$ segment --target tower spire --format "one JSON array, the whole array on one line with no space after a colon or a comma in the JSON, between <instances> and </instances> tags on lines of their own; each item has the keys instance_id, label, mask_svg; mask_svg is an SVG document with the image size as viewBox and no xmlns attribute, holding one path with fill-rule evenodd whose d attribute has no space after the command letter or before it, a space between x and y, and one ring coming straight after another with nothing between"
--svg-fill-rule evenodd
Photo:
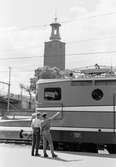
<instances>
[{"instance_id":1,"label":"tower spire","mask_svg":"<svg viewBox=\"0 0 116 167\"><path fill-rule=\"evenodd\" d=\"M57 9L55 9L55 15L54 19L55 23L56 23L58 19L57 16Z\"/></svg>"},{"instance_id":2,"label":"tower spire","mask_svg":"<svg viewBox=\"0 0 116 167\"><path fill-rule=\"evenodd\" d=\"M55 16L54 20L55 22L56 24L58 19L56 16Z\"/></svg>"},{"instance_id":3,"label":"tower spire","mask_svg":"<svg viewBox=\"0 0 116 167\"><path fill-rule=\"evenodd\" d=\"M50 25L52 29L51 33L50 40L61 40L59 31L59 27L62 25L56 21L59 19L57 19L57 15L56 17L55 15L54 22L50 24Z\"/></svg>"}]
</instances>

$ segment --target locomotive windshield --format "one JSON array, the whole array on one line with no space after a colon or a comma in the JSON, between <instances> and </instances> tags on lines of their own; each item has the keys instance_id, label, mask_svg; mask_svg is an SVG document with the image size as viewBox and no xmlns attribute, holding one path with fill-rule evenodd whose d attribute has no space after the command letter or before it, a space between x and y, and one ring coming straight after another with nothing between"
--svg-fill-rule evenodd
<instances>
[{"instance_id":1,"label":"locomotive windshield","mask_svg":"<svg viewBox=\"0 0 116 167\"><path fill-rule=\"evenodd\" d=\"M44 88L44 99L47 100L61 100L61 88Z\"/></svg>"}]
</instances>

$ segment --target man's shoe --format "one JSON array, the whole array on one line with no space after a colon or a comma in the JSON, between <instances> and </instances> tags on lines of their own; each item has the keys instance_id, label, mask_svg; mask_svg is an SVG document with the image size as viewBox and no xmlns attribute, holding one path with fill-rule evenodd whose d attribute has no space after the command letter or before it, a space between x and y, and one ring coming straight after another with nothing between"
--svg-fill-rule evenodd
<instances>
[{"instance_id":1,"label":"man's shoe","mask_svg":"<svg viewBox=\"0 0 116 167\"><path fill-rule=\"evenodd\" d=\"M48 154L46 153L44 153L44 157L48 157Z\"/></svg>"},{"instance_id":2,"label":"man's shoe","mask_svg":"<svg viewBox=\"0 0 116 167\"><path fill-rule=\"evenodd\" d=\"M34 156L34 153L32 153L31 156Z\"/></svg>"},{"instance_id":3,"label":"man's shoe","mask_svg":"<svg viewBox=\"0 0 116 167\"><path fill-rule=\"evenodd\" d=\"M57 158L58 156L56 154L52 154L52 158Z\"/></svg>"},{"instance_id":4,"label":"man's shoe","mask_svg":"<svg viewBox=\"0 0 116 167\"><path fill-rule=\"evenodd\" d=\"M40 157L42 155L38 154L36 154L34 155Z\"/></svg>"}]
</instances>

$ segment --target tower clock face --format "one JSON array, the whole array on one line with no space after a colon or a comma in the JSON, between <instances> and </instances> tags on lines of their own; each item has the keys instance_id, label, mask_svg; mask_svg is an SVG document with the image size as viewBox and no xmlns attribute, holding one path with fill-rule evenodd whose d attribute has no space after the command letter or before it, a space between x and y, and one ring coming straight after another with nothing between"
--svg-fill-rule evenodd
<instances>
[{"instance_id":1,"label":"tower clock face","mask_svg":"<svg viewBox=\"0 0 116 167\"><path fill-rule=\"evenodd\" d=\"M103 94L104 95L102 90L97 88L98 89L95 89L92 91L92 95L91 93L93 99L99 101L97 100L101 100L103 98Z\"/></svg>"}]
</instances>

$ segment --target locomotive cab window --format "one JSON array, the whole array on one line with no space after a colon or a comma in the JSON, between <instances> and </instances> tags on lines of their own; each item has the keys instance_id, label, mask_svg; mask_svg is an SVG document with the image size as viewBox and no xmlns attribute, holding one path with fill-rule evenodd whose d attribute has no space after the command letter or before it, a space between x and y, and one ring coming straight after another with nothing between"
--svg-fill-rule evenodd
<instances>
[{"instance_id":1,"label":"locomotive cab window","mask_svg":"<svg viewBox=\"0 0 116 167\"><path fill-rule=\"evenodd\" d=\"M61 100L61 88L55 88L57 87L53 88L45 88L44 91L44 99L47 100Z\"/></svg>"}]
</instances>

